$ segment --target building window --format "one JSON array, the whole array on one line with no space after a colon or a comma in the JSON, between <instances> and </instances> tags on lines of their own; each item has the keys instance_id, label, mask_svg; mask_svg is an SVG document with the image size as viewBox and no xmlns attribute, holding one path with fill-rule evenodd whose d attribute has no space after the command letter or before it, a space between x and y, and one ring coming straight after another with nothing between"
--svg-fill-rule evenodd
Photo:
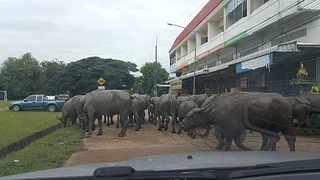
<instances>
[{"instance_id":1,"label":"building window","mask_svg":"<svg viewBox=\"0 0 320 180\"><path fill-rule=\"evenodd\" d=\"M174 64L175 63L176 55L175 51L169 55L170 57L170 65Z\"/></svg>"},{"instance_id":2,"label":"building window","mask_svg":"<svg viewBox=\"0 0 320 180\"><path fill-rule=\"evenodd\" d=\"M255 0L251 1L252 3L251 2L251 7L252 11L251 9L252 12L261 6L269 1L270 0Z\"/></svg>"},{"instance_id":3,"label":"building window","mask_svg":"<svg viewBox=\"0 0 320 180\"><path fill-rule=\"evenodd\" d=\"M208 37L201 37L201 45L202 45L208 42Z\"/></svg>"},{"instance_id":4,"label":"building window","mask_svg":"<svg viewBox=\"0 0 320 180\"><path fill-rule=\"evenodd\" d=\"M244 17L248 16L247 15L247 0L231 0L228 4L226 8L227 18L226 17L227 23L226 21L227 28Z\"/></svg>"}]
</instances>

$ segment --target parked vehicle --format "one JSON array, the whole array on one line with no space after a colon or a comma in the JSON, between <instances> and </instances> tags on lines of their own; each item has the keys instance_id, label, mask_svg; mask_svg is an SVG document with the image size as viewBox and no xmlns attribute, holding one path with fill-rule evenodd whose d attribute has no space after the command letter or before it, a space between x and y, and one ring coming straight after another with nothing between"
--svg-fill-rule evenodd
<instances>
[{"instance_id":1,"label":"parked vehicle","mask_svg":"<svg viewBox=\"0 0 320 180\"><path fill-rule=\"evenodd\" d=\"M51 112L58 111L56 110L61 110L66 100L62 99L55 100L55 98L52 99L52 96L40 95L31 95L27 97L24 100L20 101L11 102L9 106L9 109L14 111L27 110L47 110Z\"/></svg>"},{"instance_id":2,"label":"parked vehicle","mask_svg":"<svg viewBox=\"0 0 320 180\"><path fill-rule=\"evenodd\" d=\"M59 100L66 100L70 99L70 96L67 94L59 94L58 97Z\"/></svg>"}]
</instances>

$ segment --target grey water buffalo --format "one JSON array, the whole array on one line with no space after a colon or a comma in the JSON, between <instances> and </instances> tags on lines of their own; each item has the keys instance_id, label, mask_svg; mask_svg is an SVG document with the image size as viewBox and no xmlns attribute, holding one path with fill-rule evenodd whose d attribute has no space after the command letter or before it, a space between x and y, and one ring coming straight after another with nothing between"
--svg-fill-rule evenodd
<instances>
[{"instance_id":1,"label":"grey water buffalo","mask_svg":"<svg viewBox=\"0 0 320 180\"><path fill-rule=\"evenodd\" d=\"M206 94L200 94L198 95L193 95L189 96L190 99L195 102L198 106L199 107L203 106L202 105L208 97Z\"/></svg>"},{"instance_id":2,"label":"grey water buffalo","mask_svg":"<svg viewBox=\"0 0 320 180\"><path fill-rule=\"evenodd\" d=\"M280 94L272 93L252 93L238 92L218 96L212 100L210 104L204 107L193 109L180 124L184 131L188 131L195 127L204 126L208 124L213 124L221 127L225 132L226 139L225 150L229 150L233 139L234 139L237 146L243 150L251 150L242 144L240 137L242 131L248 128L247 126L251 126L252 130L257 131L264 131L260 133L276 134L280 132L283 134L289 145L290 151L295 151L295 134L294 136L295 129L292 123L292 115L293 113L291 104L282 96ZM261 150L268 151L279 141L280 137L278 136L269 136L269 141L265 147ZM198 121L194 120L198 118Z\"/></svg>"},{"instance_id":3,"label":"grey water buffalo","mask_svg":"<svg viewBox=\"0 0 320 180\"><path fill-rule=\"evenodd\" d=\"M134 94L132 96L136 97L136 98L133 103L132 108L133 108L133 113L135 113L134 111L137 111L137 115L140 121L140 123L145 124L145 110L147 110L149 108L150 104L150 96L146 95ZM141 129L141 124L140 127Z\"/></svg>"},{"instance_id":4,"label":"grey water buffalo","mask_svg":"<svg viewBox=\"0 0 320 180\"><path fill-rule=\"evenodd\" d=\"M156 112L159 113L160 116L162 116L162 122L159 122L159 124L158 131L162 131L162 128L164 124L164 121L166 121L165 130L164 128L165 132L168 128L168 125L170 121L170 116L172 119L172 133L175 133L175 116L177 107L177 103L176 96L175 96L172 94L162 94L164 95L160 96L158 104L156 106ZM161 121L160 118L159 120Z\"/></svg>"},{"instance_id":5,"label":"grey water buffalo","mask_svg":"<svg viewBox=\"0 0 320 180\"><path fill-rule=\"evenodd\" d=\"M56 117L57 119L61 121L61 122L64 126L65 127L70 125L70 121L72 125L73 124L76 124L76 120L79 114L79 106L81 95L78 95L74 96L65 102L65 103L62 109L62 114L61 118ZM70 119L71 121L67 120Z\"/></svg>"},{"instance_id":6,"label":"grey water buffalo","mask_svg":"<svg viewBox=\"0 0 320 180\"><path fill-rule=\"evenodd\" d=\"M150 101L150 105L151 104L155 107L151 107L155 109L154 110L150 110L150 107L148 111L149 113L149 120L150 118L151 116L151 120L148 121L152 122L155 126L157 122L158 117L159 118L160 118L159 111L158 113L159 107L158 109L159 101L160 97L152 97Z\"/></svg>"},{"instance_id":7,"label":"grey water buffalo","mask_svg":"<svg viewBox=\"0 0 320 180\"><path fill-rule=\"evenodd\" d=\"M119 138L125 136L128 124L128 117L131 111L132 102L133 96L126 91L122 90L105 90L101 91L94 91L88 94L82 108L82 110L88 120L89 129L86 137L90 137L92 134L92 125L95 118L98 118L98 122L99 130L97 135L102 135L102 120L101 116L104 115L112 116L110 115L120 114L120 118L123 123L122 131L118 134Z\"/></svg>"}]
</instances>

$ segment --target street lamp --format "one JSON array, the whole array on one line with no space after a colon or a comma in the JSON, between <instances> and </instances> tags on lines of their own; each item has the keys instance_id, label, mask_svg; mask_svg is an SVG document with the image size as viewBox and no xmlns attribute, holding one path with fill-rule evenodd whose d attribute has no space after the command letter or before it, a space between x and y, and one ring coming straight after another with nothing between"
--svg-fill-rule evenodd
<instances>
[{"instance_id":1,"label":"street lamp","mask_svg":"<svg viewBox=\"0 0 320 180\"><path fill-rule=\"evenodd\" d=\"M195 47L194 62L194 68L193 83L193 94L197 93L195 91L195 87L196 71L196 46L197 42L195 42ZM180 28L188 30L195 33L196 36L196 31L192 30L182 26L170 23L167 23L167 25L171 26L175 26Z\"/></svg>"}]
</instances>

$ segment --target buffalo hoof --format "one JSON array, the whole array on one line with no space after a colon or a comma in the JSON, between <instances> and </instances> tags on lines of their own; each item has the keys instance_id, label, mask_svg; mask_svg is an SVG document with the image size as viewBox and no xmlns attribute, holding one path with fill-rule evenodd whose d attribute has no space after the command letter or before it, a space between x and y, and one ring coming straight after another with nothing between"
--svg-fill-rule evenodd
<instances>
[{"instance_id":1,"label":"buffalo hoof","mask_svg":"<svg viewBox=\"0 0 320 180\"><path fill-rule=\"evenodd\" d=\"M164 124L163 126L162 124L161 128L165 128Z\"/></svg>"},{"instance_id":2,"label":"buffalo hoof","mask_svg":"<svg viewBox=\"0 0 320 180\"><path fill-rule=\"evenodd\" d=\"M90 133L86 133L85 138L90 138L91 134Z\"/></svg>"},{"instance_id":3,"label":"buffalo hoof","mask_svg":"<svg viewBox=\"0 0 320 180\"><path fill-rule=\"evenodd\" d=\"M157 131L162 131L162 128L158 128Z\"/></svg>"},{"instance_id":4,"label":"buffalo hoof","mask_svg":"<svg viewBox=\"0 0 320 180\"><path fill-rule=\"evenodd\" d=\"M176 133L175 130L172 130L171 133Z\"/></svg>"},{"instance_id":5,"label":"buffalo hoof","mask_svg":"<svg viewBox=\"0 0 320 180\"><path fill-rule=\"evenodd\" d=\"M119 135L118 133L118 137L124 137L126 135L124 133L120 133Z\"/></svg>"},{"instance_id":6,"label":"buffalo hoof","mask_svg":"<svg viewBox=\"0 0 320 180\"><path fill-rule=\"evenodd\" d=\"M114 123L114 121L111 121L111 125L115 124Z\"/></svg>"},{"instance_id":7,"label":"buffalo hoof","mask_svg":"<svg viewBox=\"0 0 320 180\"><path fill-rule=\"evenodd\" d=\"M116 128L119 128L119 126L116 126Z\"/></svg>"},{"instance_id":8,"label":"buffalo hoof","mask_svg":"<svg viewBox=\"0 0 320 180\"><path fill-rule=\"evenodd\" d=\"M106 126L110 126L110 124L108 122Z\"/></svg>"},{"instance_id":9,"label":"buffalo hoof","mask_svg":"<svg viewBox=\"0 0 320 180\"><path fill-rule=\"evenodd\" d=\"M195 136L192 136L191 139L195 139Z\"/></svg>"},{"instance_id":10,"label":"buffalo hoof","mask_svg":"<svg viewBox=\"0 0 320 180\"><path fill-rule=\"evenodd\" d=\"M102 134L102 132L99 132L95 135L97 136L101 136Z\"/></svg>"},{"instance_id":11,"label":"buffalo hoof","mask_svg":"<svg viewBox=\"0 0 320 180\"><path fill-rule=\"evenodd\" d=\"M158 124L154 123L155 126Z\"/></svg>"},{"instance_id":12,"label":"buffalo hoof","mask_svg":"<svg viewBox=\"0 0 320 180\"><path fill-rule=\"evenodd\" d=\"M222 144L218 144L216 148L216 149L220 149L221 150L222 149L224 145Z\"/></svg>"},{"instance_id":13,"label":"buffalo hoof","mask_svg":"<svg viewBox=\"0 0 320 180\"><path fill-rule=\"evenodd\" d=\"M181 134L181 130L180 129L177 133L177 134Z\"/></svg>"},{"instance_id":14,"label":"buffalo hoof","mask_svg":"<svg viewBox=\"0 0 320 180\"><path fill-rule=\"evenodd\" d=\"M135 131L139 131L139 128L135 128Z\"/></svg>"},{"instance_id":15,"label":"buffalo hoof","mask_svg":"<svg viewBox=\"0 0 320 180\"><path fill-rule=\"evenodd\" d=\"M168 127L166 127L165 126L164 131L167 131L168 129Z\"/></svg>"}]
</instances>

